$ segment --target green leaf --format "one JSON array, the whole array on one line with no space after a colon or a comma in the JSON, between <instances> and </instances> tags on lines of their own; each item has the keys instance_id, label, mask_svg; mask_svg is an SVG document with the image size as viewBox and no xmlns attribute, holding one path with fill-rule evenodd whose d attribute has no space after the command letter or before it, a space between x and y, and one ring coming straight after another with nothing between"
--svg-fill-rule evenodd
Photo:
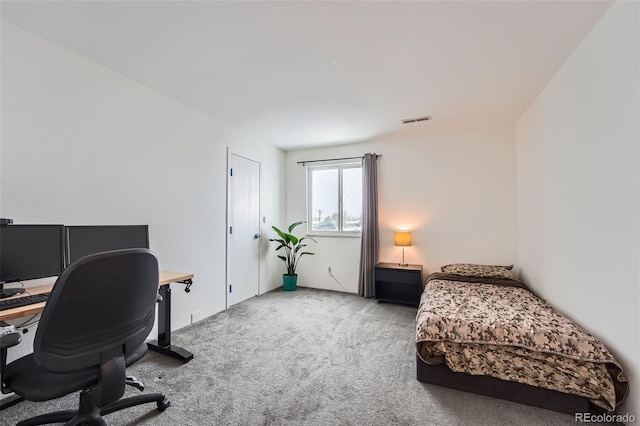
<instances>
[{"instance_id":1,"label":"green leaf","mask_svg":"<svg viewBox=\"0 0 640 426\"><path fill-rule=\"evenodd\" d=\"M290 234L293 230L293 229L301 224L306 223L306 221L301 221L294 223L289 226L288 231Z\"/></svg>"},{"instance_id":2,"label":"green leaf","mask_svg":"<svg viewBox=\"0 0 640 426\"><path fill-rule=\"evenodd\" d=\"M272 226L272 228L280 237L284 239L284 235L282 231L277 228L276 226Z\"/></svg>"}]
</instances>

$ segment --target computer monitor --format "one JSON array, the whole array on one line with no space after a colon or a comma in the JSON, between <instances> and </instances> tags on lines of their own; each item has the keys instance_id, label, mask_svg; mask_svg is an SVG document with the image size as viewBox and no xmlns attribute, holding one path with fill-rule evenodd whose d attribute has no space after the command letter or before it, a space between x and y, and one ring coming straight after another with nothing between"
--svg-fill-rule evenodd
<instances>
[{"instance_id":1,"label":"computer monitor","mask_svg":"<svg viewBox=\"0 0 640 426\"><path fill-rule=\"evenodd\" d=\"M107 251L134 248L149 248L149 242L148 225L92 225L88 226L66 226L67 258L68 265L87 255Z\"/></svg>"},{"instance_id":2,"label":"computer monitor","mask_svg":"<svg viewBox=\"0 0 640 426\"><path fill-rule=\"evenodd\" d=\"M65 266L65 237L63 225L21 225L12 224L0 227L0 298L6 297L23 292L25 289L4 289L4 283L15 282L60 275Z\"/></svg>"}]
</instances>

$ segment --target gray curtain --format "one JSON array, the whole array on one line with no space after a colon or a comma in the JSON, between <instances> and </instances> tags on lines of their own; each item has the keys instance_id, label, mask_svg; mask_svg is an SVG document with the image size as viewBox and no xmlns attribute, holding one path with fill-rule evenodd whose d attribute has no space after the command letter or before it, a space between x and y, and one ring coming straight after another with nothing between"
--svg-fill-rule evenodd
<instances>
[{"instance_id":1,"label":"gray curtain","mask_svg":"<svg viewBox=\"0 0 640 426\"><path fill-rule=\"evenodd\" d=\"M358 291L360 295L367 298L371 297L375 297L375 291L374 278L375 266L378 262L379 250L378 219L377 170L377 154L366 153L363 158L363 198L361 250L359 274L359 280Z\"/></svg>"}]
</instances>

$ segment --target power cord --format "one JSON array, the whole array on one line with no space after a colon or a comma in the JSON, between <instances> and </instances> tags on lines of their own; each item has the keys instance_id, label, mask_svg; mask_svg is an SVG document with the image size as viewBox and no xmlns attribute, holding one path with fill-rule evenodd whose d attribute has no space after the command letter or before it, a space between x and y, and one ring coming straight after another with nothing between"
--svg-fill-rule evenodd
<instances>
[{"instance_id":1,"label":"power cord","mask_svg":"<svg viewBox=\"0 0 640 426\"><path fill-rule=\"evenodd\" d=\"M21 324L15 326L17 330L18 329L22 329L22 334L26 334L30 331L30 327L31 327L39 323L40 319L34 320L39 314L34 314L27 320Z\"/></svg>"},{"instance_id":2,"label":"power cord","mask_svg":"<svg viewBox=\"0 0 640 426\"><path fill-rule=\"evenodd\" d=\"M341 288L346 291L345 287L341 284L339 280L333 275L331 268L329 268L328 271L329 276L335 281L336 281Z\"/></svg>"},{"instance_id":3,"label":"power cord","mask_svg":"<svg viewBox=\"0 0 640 426\"><path fill-rule=\"evenodd\" d=\"M31 327L38 324L40 320L39 318L35 321L33 320L41 314L35 314L21 324L15 326L17 330L18 329L22 329L22 334L26 334L30 331L30 327ZM25 294L28 295L33 295L31 294L33 293L29 292L29 288L25 288L25 286L23 281L19 281L20 285L21 283L21 288L25 289Z\"/></svg>"}]
</instances>

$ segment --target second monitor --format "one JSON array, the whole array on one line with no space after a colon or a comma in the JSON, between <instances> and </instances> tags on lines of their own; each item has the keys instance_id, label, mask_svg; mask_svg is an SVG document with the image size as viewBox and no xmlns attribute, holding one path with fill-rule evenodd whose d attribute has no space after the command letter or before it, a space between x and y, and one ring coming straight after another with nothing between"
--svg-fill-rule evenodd
<instances>
[{"instance_id":1,"label":"second monitor","mask_svg":"<svg viewBox=\"0 0 640 426\"><path fill-rule=\"evenodd\" d=\"M134 248L149 248L149 240L148 225L92 225L88 226L66 226L67 259L68 265L87 255L107 251Z\"/></svg>"}]
</instances>

